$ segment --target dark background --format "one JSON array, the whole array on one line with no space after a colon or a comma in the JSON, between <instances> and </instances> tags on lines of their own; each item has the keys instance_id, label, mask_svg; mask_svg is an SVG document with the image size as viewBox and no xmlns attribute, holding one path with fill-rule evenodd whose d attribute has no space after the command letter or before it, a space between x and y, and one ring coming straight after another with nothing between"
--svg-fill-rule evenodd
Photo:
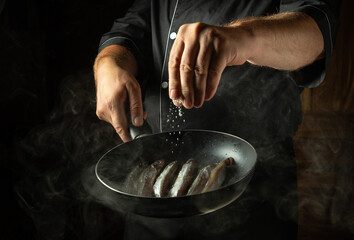
<instances>
[{"instance_id":1,"label":"dark background","mask_svg":"<svg viewBox=\"0 0 354 240\"><path fill-rule=\"evenodd\" d=\"M96 118L92 67L101 35L109 30L114 19L124 14L132 0L1 0L0 5L0 90L1 132L0 145L2 202L0 232L2 239L120 239L125 223L108 209L92 201L84 188L85 169L95 163L101 154L120 141L110 126ZM329 71L323 84L315 89L306 89L301 95L304 113L303 122L295 138L295 152L297 157L300 201L299 212L299 239L352 239L354 231L354 174L353 152L354 146L354 78L353 71L354 63L353 0L344 0L342 5L341 24Z\"/></svg>"},{"instance_id":2,"label":"dark background","mask_svg":"<svg viewBox=\"0 0 354 240\"><path fill-rule=\"evenodd\" d=\"M85 137L92 146L93 137L90 133L97 129L106 136L111 136L113 142L118 140L116 136L110 134L112 129L104 123L96 121L94 105L94 86L92 74L92 68L101 35L109 30L115 18L122 15L133 1L127 0L58 0L0 0L0 73L1 85L0 89L1 133L0 141L2 205L0 231L2 239L42 239L45 234L38 233L29 215L34 216L19 200L15 187L22 189L36 185L33 189L48 190L53 183L54 189L62 194L56 201L61 203L71 201L70 195L59 182L65 177L54 170L67 165L69 153L64 146L54 150L53 145L69 145L74 141L80 141ZM74 233L73 227L80 228L79 223L70 222L71 215L84 211L81 205L70 206L71 213L60 215L60 208L52 217L46 204L48 196L33 205L46 216L65 220L58 222L53 222L51 227L60 229L64 225L73 225L65 232L65 239L90 239L90 237ZM79 170L80 162L92 160L89 155L85 157L81 155L74 166L66 167L72 171ZM51 175L58 176L58 180L45 184ZM35 198L35 192L30 191L28 199ZM106 150L95 148L100 152ZM40 143L38 138L43 138ZM54 235L51 239L58 238ZM28 194L25 190L23 194Z\"/></svg>"},{"instance_id":3,"label":"dark background","mask_svg":"<svg viewBox=\"0 0 354 240\"><path fill-rule=\"evenodd\" d=\"M131 1L122 1L106 0L98 1L90 0L86 1L82 0L71 1L65 0L58 1L26 0L6 0L1 3L1 13L0 17L1 29L1 77L3 84L1 90L1 97L15 105L7 108L12 117L11 121L4 119L7 123L25 128L41 121L44 116L53 109L57 102L59 84L64 77L82 70L91 70L101 35L110 29L114 19L124 14ZM24 103L20 103L19 95L27 91L27 95L33 94L38 98L36 107L31 106L25 116L17 115L23 113ZM21 120L27 117L32 119Z\"/></svg>"}]
</instances>

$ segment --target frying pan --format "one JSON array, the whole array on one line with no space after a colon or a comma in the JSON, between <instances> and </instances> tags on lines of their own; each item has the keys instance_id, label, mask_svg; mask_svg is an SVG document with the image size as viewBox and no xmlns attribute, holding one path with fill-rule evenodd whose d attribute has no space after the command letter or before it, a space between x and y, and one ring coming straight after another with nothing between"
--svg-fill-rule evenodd
<instances>
[{"instance_id":1,"label":"frying pan","mask_svg":"<svg viewBox=\"0 0 354 240\"><path fill-rule=\"evenodd\" d=\"M221 208L229 204L235 200L243 193L252 177L255 167L257 155L255 149L246 141L236 136L220 132L203 130L185 130L159 133L141 137L117 146L107 152L100 158L95 167L95 172L97 179L104 185L104 190L109 192L109 196L122 210L127 212L150 217L161 217L165 218L182 217L205 214ZM161 159L167 163L177 160L180 166L190 158L194 158L197 165L198 169L215 162L220 162L228 157L233 157L236 163L232 169L227 171L226 179L222 187L213 191L192 195L177 197L148 197L140 196L129 193L124 183L127 176L140 162L144 161L149 164Z\"/></svg>"}]
</instances>

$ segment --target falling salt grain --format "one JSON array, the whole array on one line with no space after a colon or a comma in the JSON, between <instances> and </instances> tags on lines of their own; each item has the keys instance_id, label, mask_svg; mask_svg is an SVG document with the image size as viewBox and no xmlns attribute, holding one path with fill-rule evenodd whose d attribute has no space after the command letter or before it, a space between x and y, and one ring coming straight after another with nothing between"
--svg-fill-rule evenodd
<instances>
[{"instance_id":1,"label":"falling salt grain","mask_svg":"<svg viewBox=\"0 0 354 240\"><path fill-rule=\"evenodd\" d=\"M178 107L178 112L180 117L184 116L183 115L182 107Z\"/></svg>"}]
</instances>

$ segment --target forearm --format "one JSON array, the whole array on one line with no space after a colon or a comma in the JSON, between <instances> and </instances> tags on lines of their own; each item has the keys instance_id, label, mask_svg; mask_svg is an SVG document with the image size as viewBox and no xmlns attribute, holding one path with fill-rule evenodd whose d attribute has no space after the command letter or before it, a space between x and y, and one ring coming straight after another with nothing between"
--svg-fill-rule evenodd
<instances>
[{"instance_id":1,"label":"forearm","mask_svg":"<svg viewBox=\"0 0 354 240\"><path fill-rule=\"evenodd\" d=\"M101 69L107 69L105 68L99 68L104 65L108 66L112 64L117 66L121 69L127 71L131 75L136 77L138 69L137 64L137 62L133 54L128 50L124 47L119 45L112 45L103 49L97 56L95 60L94 67L94 72L96 84L97 84L97 72Z\"/></svg>"},{"instance_id":2,"label":"forearm","mask_svg":"<svg viewBox=\"0 0 354 240\"><path fill-rule=\"evenodd\" d=\"M282 70L295 70L312 63L323 55L324 51L324 42L321 32L316 23L312 18L303 13L298 13L297 12L280 14L266 17L258 17L236 21L229 26L231 27L240 28L248 33L247 43L244 45L247 47L242 50L246 51L247 61L255 65L266 66Z\"/></svg>"}]
</instances>

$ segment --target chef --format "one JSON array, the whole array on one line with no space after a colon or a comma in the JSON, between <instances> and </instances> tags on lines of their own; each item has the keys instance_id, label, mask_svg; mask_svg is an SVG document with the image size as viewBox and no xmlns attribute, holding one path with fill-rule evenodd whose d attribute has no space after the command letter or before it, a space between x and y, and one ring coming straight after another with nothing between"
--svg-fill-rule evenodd
<instances>
[{"instance_id":1,"label":"chef","mask_svg":"<svg viewBox=\"0 0 354 240\"><path fill-rule=\"evenodd\" d=\"M173 236L193 236L197 239L215 239L238 236L237 239L257 239L258 234L276 239L296 239L297 202L296 185L296 165L293 150L292 139L301 121L301 111L300 92L305 87L316 87L322 82L329 65L337 30L340 1L302 1L286 0L282 1L268 0L263 1L249 0L196 0L192 1L178 0L136 0L124 17L115 20L112 29L102 36L94 66L94 71L97 94L97 117L111 124L124 142L129 141L128 120L135 126L141 126L145 120L152 128L153 132L162 132L181 129L203 129L220 131L239 136L252 144L257 151L258 161L255 176L245 194L232 204L216 212L185 221L173 232ZM155 222L150 220L150 229L143 239L167 237L152 226Z\"/></svg>"}]
</instances>

